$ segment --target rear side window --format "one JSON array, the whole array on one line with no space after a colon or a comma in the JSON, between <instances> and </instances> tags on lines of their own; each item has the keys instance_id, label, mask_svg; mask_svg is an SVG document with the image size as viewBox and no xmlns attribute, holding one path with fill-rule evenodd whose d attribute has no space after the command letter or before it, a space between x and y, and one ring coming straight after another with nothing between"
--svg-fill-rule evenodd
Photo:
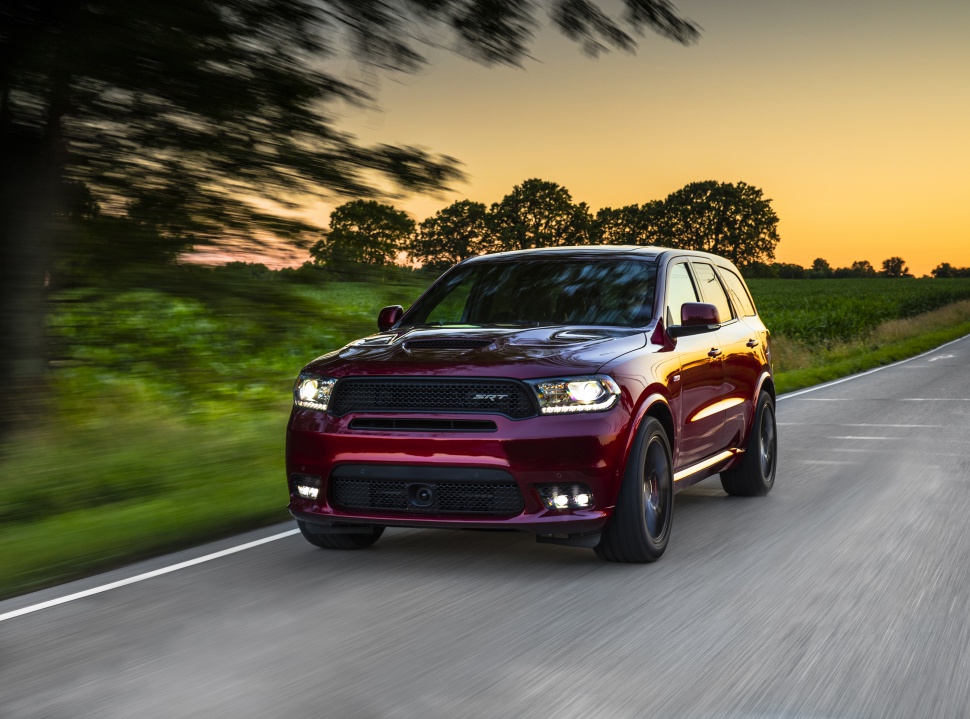
<instances>
[{"instance_id":1,"label":"rear side window","mask_svg":"<svg viewBox=\"0 0 970 719\"><path fill-rule=\"evenodd\" d=\"M699 301L693 282L689 274L687 262L680 262L671 268L667 286L667 299L665 309L665 322L668 327L681 324L681 308L684 303Z\"/></svg>"},{"instance_id":2,"label":"rear side window","mask_svg":"<svg viewBox=\"0 0 970 719\"><path fill-rule=\"evenodd\" d=\"M737 274L720 266L720 274L726 285L736 308L745 316L755 316L757 313L749 294L743 281Z\"/></svg>"},{"instance_id":3,"label":"rear side window","mask_svg":"<svg viewBox=\"0 0 970 719\"><path fill-rule=\"evenodd\" d=\"M717 307L721 323L733 319L731 307L726 294L717 277L712 265L704 263L691 263L705 302L713 304Z\"/></svg>"}]
</instances>

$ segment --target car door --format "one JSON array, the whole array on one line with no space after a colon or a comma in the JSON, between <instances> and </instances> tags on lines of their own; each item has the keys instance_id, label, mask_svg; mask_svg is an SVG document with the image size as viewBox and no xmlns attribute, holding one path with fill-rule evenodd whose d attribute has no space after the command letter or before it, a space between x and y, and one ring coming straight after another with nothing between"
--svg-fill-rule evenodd
<instances>
[{"instance_id":1,"label":"car door","mask_svg":"<svg viewBox=\"0 0 970 719\"><path fill-rule=\"evenodd\" d=\"M732 331L730 356L725 360L725 398L740 398L744 400L736 406L742 417L742 431L750 425L756 405L756 393L761 375L768 362L765 352L767 345L767 331L760 319L744 283L739 274L729 268L719 265L716 269L739 319ZM738 436L729 438L738 443L742 438Z\"/></svg>"},{"instance_id":2,"label":"car door","mask_svg":"<svg viewBox=\"0 0 970 719\"><path fill-rule=\"evenodd\" d=\"M675 387L671 386L680 430L674 453L674 469L686 468L721 449L723 413L719 406L723 389L723 368L719 357L711 352L718 347L717 332L711 331L700 334L678 337L674 342L680 365L679 380L675 374ZM680 325L682 305L686 302L703 302L687 258L669 263L667 270L664 315L665 326Z\"/></svg>"},{"instance_id":3,"label":"car door","mask_svg":"<svg viewBox=\"0 0 970 719\"><path fill-rule=\"evenodd\" d=\"M752 378L750 365L751 349L746 345L752 334L750 328L740 320L739 314L734 308L713 264L708 262L692 260L691 264L704 301L717 306L722 324L717 331L719 358L722 369L721 407L722 411L720 415L722 423L717 442L717 450L738 445L744 434L745 423L753 408L751 381L757 381L757 370Z\"/></svg>"}]
</instances>

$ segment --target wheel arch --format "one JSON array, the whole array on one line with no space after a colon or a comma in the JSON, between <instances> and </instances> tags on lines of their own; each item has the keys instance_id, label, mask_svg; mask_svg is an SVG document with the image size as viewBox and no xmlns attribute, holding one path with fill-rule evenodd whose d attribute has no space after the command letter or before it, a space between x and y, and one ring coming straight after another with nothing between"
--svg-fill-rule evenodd
<instances>
[{"instance_id":1,"label":"wheel arch","mask_svg":"<svg viewBox=\"0 0 970 719\"><path fill-rule=\"evenodd\" d=\"M677 439L673 415L668 398L658 391L653 391L640 403L639 408L630 424L630 430L627 434L622 465L619 469L618 479L622 479L625 474L630 457L646 417L652 417L658 420L664 429L667 436L672 459Z\"/></svg>"}]
</instances>

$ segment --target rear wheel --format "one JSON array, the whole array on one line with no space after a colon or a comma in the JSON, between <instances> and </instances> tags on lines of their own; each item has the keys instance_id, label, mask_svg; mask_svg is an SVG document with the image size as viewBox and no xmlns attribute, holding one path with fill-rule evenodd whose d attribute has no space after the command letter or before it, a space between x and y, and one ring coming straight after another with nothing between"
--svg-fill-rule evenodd
<instances>
[{"instance_id":1,"label":"rear wheel","mask_svg":"<svg viewBox=\"0 0 970 719\"><path fill-rule=\"evenodd\" d=\"M673 502L673 477L670 446L666 433L659 421L652 417L647 417L642 424L637 441L630 456L611 520L603 532L599 545L594 550L599 557L608 561L636 563L652 562L660 558L667 546L672 522Z\"/></svg>"},{"instance_id":2,"label":"rear wheel","mask_svg":"<svg viewBox=\"0 0 970 719\"><path fill-rule=\"evenodd\" d=\"M318 534L311 531L305 522L297 521L298 526L304 538L310 543L318 547L329 549L340 549L344 550L365 548L374 544L383 534L385 527L381 526L364 526L368 531L364 533L350 533L346 534L338 533Z\"/></svg>"},{"instance_id":3,"label":"rear wheel","mask_svg":"<svg viewBox=\"0 0 970 719\"><path fill-rule=\"evenodd\" d=\"M767 494L773 486L776 471L777 457L777 435L773 400L767 392L762 392L758 400L755 418L741 464L734 468L720 473L722 487L728 494L738 496L762 496Z\"/></svg>"}]
</instances>

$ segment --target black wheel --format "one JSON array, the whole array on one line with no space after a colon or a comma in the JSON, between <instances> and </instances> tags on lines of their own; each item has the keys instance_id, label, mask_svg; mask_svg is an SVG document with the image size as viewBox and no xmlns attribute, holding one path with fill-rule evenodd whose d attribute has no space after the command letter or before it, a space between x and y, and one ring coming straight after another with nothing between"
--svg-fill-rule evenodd
<instances>
[{"instance_id":1,"label":"black wheel","mask_svg":"<svg viewBox=\"0 0 970 719\"><path fill-rule=\"evenodd\" d=\"M652 562L660 558L666 548L671 531L674 487L670 445L665 431L659 421L648 416L643 422L635 445L629 459L611 520L603 532L599 545L594 550L599 557L608 561L638 563Z\"/></svg>"},{"instance_id":2,"label":"black wheel","mask_svg":"<svg viewBox=\"0 0 970 719\"><path fill-rule=\"evenodd\" d=\"M369 533L337 534L317 534L310 531L305 522L297 521L298 526L304 538L310 543L318 547L329 549L339 549L343 550L362 549L371 546L380 538L384 531L385 526L369 526Z\"/></svg>"},{"instance_id":3,"label":"black wheel","mask_svg":"<svg viewBox=\"0 0 970 719\"><path fill-rule=\"evenodd\" d=\"M722 487L728 494L738 496L764 496L771 490L775 479L777 460L777 434L773 401L768 393L763 392L759 397L754 421L741 464L734 468L720 473Z\"/></svg>"}]
</instances>

